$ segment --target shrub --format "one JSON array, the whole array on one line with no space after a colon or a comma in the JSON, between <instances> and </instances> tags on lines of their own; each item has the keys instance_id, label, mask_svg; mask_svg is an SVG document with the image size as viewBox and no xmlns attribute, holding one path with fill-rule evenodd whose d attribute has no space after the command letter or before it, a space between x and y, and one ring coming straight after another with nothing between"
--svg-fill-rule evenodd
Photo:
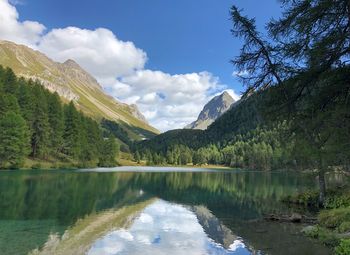
<instances>
[{"instance_id":1,"label":"shrub","mask_svg":"<svg viewBox=\"0 0 350 255\"><path fill-rule=\"evenodd\" d=\"M342 195L328 196L325 201L325 208L332 209L337 208L346 207L350 206L350 197L347 193L346 195Z\"/></svg>"},{"instance_id":2,"label":"shrub","mask_svg":"<svg viewBox=\"0 0 350 255\"><path fill-rule=\"evenodd\" d=\"M350 230L350 222L348 221L344 222L342 222L338 228L338 232L341 233L349 232Z\"/></svg>"},{"instance_id":3,"label":"shrub","mask_svg":"<svg viewBox=\"0 0 350 255\"><path fill-rule=\"evenodd\" d=\"M350 253L350 239L343 239L342 241L341 239L340 245L336 247L335 251L336 255L349 255Z\"/></svg>"}]
</instances>

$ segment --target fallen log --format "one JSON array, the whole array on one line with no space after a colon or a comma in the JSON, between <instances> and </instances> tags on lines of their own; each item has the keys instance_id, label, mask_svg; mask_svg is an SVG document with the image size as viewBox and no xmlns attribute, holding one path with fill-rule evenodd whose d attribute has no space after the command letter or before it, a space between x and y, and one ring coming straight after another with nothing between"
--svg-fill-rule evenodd
<instances>
[{"instance_id":1,"label":"fallen log","mask_svg":"<svg viewBox=\"0 0 350 255\"><path fill-rule=\"evenodd\" d=\"M285 215L269 214L264 216L264 219L270 221L286 222L297 223L306 223L313 224L317 222L317 218L313 217L310 217L296 213L294 213L290 215Z\"/></svg>"}]
</instances>

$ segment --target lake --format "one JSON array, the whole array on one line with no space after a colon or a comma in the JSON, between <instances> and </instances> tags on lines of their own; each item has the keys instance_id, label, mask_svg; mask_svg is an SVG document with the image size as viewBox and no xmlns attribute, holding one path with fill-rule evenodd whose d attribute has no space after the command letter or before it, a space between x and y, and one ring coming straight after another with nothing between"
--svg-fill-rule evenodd
<instances>
[{"instance_id":1,"label":"lake","mask_svg":"<svg viewBox=\"0 0 350 255\"><path fill-rule=\"evenodd\" d=\"M0 253L17 255L24 254L87 254L91 255L134 254L195 254L235 254L239 255L252 254L331 254L330 250L311 239L305 237L299 232L303 225L263 221L263 214L276 212L289 214L292 210L278 201L285 195L312 188L317 188L317 184L314 178L289 172L272 172L268 173L236 170L229 171L205 169L175 168L153 168L125 167L121 168L85 170L7 171L0 171Z\"/></svg>"}]
</instances>

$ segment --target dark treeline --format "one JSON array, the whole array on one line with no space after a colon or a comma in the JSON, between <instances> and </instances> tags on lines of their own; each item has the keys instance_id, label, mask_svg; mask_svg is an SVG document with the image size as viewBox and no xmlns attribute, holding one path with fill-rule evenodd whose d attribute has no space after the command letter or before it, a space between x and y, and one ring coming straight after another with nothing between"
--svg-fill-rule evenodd
<instances>
[{"instance_id":1,"label":"dark treeline","mask_svg":"<svg viewBox=\"0 0 350 255\"><path fill-rule=\"evenodd\" d=\"M97 122L78 111L72 101L68 104L63 104L57 93L51 93L38 82L21 78L17 78L11 69L0 67L0 168L15 168L23 166L25 159L28 157L35 159L41 159L53 162L64 162L76 166L111 166L116 164L115 158L118 151L118 147L113 136L107 138L103 136L101 128Z\"/></svg>"}]
</instances>

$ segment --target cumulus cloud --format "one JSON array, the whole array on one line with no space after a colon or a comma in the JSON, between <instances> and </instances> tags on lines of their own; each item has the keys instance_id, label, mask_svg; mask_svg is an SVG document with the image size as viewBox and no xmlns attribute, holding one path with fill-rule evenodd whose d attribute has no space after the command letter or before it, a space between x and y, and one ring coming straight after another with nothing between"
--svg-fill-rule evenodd
<instances>
[{"instance_id":1,"label":"cumulus cloud","mask_svg":"<svg viewBox=\"0 0 350 255\"><path fill-rule=\"evenodd\" d=\"M131 104L137 104L141 111L152 125L163 131L176 128L181 128L196 119L203 106L217 93L228 87L220 83L219 79L208 72L180 74L173 75L160 71L146 70L145 66L147 59L147 55L143 50L136 47L133 42L126 42L118 39L112 31L104 28L99 28L92 30L75 27L57 28L45 32L45 26L35 21L19 21L19 15L14 5L15 1L0 0L0 39L4 39L27 45L41 51L56 61L63 62L69 59L73 59L96 78L106 91L123 102ZM234 98L239 99L233 90L228 90Z\"/></svg>"},{"instance_id":2,"label":"cumulus cloud","mask_svg":"<svg viewBox=\"0 0 350 255\"><path fill-rule=\"evenodd\" d=\"M123 77L109 86L112 94L116 97L125 102L137 104L148 120L154 125L161 130L165 130L184 127L187 124L195 120L202 108L204 104L210 100L214 96L216 92L224 90L225 86L220 83L218 78L207 72L182 74L173 75L159 71L143 70L139 70L129 75Z\"/></svg>"},{"instance_id":3,"label":"cumulus cloud","mask_svg":"<svg viewBox=\"0 0 350 255\"><path fill-rule=\"evenodd\" d=\"M4 40L15 41L13 42L24 44L33 47L39 42L43 33L45 29L45 26L35 21L26 21L20 22L18 19L19 15L15 7L6 0L0 0L0 38Z\"/></svg>"},{"instance_id":4,"label":"cumulus cloud","mask_svg":"<svg viewBox=\"0 0 350 255\"><path fill-rule=\"evenodd\" d=\"M68 27L61 29L53 29L42 37L38 46L39 49L57 61L63 62L70 58L78 62L82 67L95 76L98 80L107 82L121 76L130 74L136 70L143 68L147 59L146 53L143 50L136 48L132 42L125 42L120 40L114 35L112 31L103 28L99 28L95 30L82 29L75 27Z\"/></svg>"}]
</instances>

